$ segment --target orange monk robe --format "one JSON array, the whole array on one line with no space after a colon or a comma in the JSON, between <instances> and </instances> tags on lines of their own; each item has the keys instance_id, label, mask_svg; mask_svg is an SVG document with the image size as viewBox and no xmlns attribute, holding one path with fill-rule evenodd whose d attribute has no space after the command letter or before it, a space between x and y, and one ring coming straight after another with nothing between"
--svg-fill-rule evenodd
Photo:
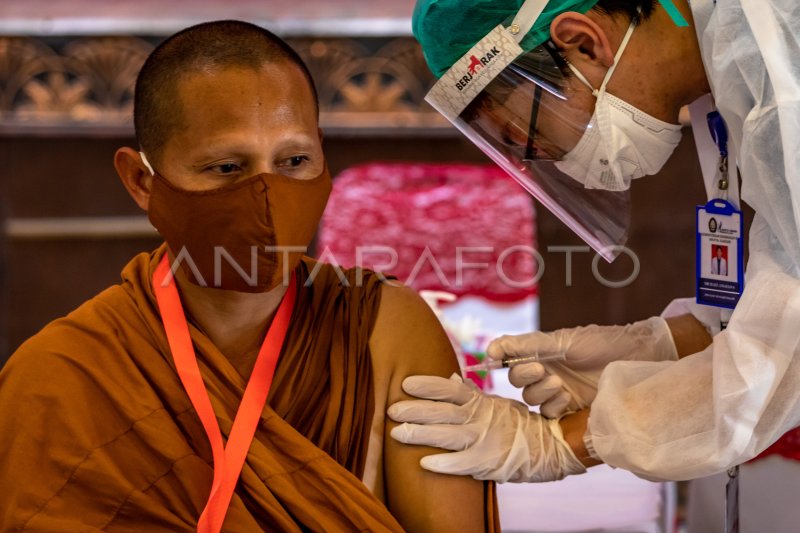
<instances>
[{"instance_id":1,"label":"orange monk robe","mask_svg":"<svg viewBox=\"0 0 800 533\"><path fill-rule=\"evenodd\" d=\"M123 284L111 287L64 318L55 321L21 346L0 373L0 531L193 531L209 494L213 475L212 453L206 434L176 374L151 286L152 273L164 251L163 247L152 254L140 254L122 271ZM296 270L301 286L272 389L224 523L223 531L401 531L399 524L361 481L373 415L374 394L368 341L380 301L380 282L374 274L365 273L362 288L355 285L355 271L347 272L351 287L343 288L331 267L323 266L311 287L302 287L315 263L307 258ZM247 382L191 321L189 325L199 363L223 436L227 437ZM497 526L493 486L487 485L487 530Z\"/></svg>"}]
</instances>

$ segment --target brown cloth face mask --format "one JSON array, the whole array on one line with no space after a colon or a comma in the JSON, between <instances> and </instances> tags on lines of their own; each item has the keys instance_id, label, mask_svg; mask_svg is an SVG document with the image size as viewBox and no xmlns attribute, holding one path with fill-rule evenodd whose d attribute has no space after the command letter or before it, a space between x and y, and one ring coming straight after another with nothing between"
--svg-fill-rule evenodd
<instances>
[{"instance_id":1,"label":"brown cloth face mask","mask_svg":"<svg viewBox=\"0 0 800 533\"><path fill-rule=\"evenodd\" d=\"M332 187L327 165L320 175L310 180L300 180L277 174L260 174L213 190L194 191L177 188L156 172L153 179L148 214L149 219L167 243L170 250L190 281L200 286L245 292L266 292L282 283L288 283L289 275L299 262L316 231Z\"/></svg>"}]
</instances>

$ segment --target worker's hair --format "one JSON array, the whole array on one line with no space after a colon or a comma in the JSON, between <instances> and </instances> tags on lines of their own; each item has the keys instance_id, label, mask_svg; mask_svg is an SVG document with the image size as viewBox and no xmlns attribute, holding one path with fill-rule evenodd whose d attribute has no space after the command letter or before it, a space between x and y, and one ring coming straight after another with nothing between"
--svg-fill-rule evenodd
<instances>
[{"instance_id":1,"label":"worker's hair","mask_svg":"<svg viewBox=\"0 0 800 533\"><path fill-rule=\"evenodd\" d=\"M258 26L241 21L225 20L199 24L180 31L163 42L150 54L140 71L136 80L134 104L134 122L136 138L140 147L154 163L159 159L165 143L176 127L180 127L183 117L178 88L180 81L189 74L232 67L242 67L258 69L265 64L285 63L299 68L309 83L318 112L318 100L315 86L308 68L300 57L288 44L272 33Z\"/></svg>"},{"instance_id":2,"label":"worker's hair","mask_svg":"<svg viewBox=\"0 0 800 533\"><path fill-rule=\"evenodd\" d=\"M628 19L636 20L637 23L650 17L655 9L658 0L599 0L594 9L609 15L620 15L624 16Z\"/></svg>"}]
</instances>

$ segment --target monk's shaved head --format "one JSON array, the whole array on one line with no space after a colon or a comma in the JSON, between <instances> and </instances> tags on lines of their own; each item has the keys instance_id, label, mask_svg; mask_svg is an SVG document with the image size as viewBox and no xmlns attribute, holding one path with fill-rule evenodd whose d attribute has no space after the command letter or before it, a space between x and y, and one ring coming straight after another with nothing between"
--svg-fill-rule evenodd
<instances>
[{"instance_id":1,"label":"monk's shaved head","mask_svg":"<svg viewBox=\"0 0 800 533\"><path fill-rule=\"evenodd\" d=\"M299 68L307 79L314 97L313 105L317 106L316 90L309 71L299 55L282 40L267 30L246 22L227 20L200 24L186 29L170 37L156 48L148 57L138 75L135 88L134 117L135 132L140 148L155 161L159 159L163 148L172 133L181 126L185 110L182 106L178 88L180 83L187 75L205 72L213 72L233 67L258 69L265 64L285 63L288 68Z\"/></svg>"}]
</instances>

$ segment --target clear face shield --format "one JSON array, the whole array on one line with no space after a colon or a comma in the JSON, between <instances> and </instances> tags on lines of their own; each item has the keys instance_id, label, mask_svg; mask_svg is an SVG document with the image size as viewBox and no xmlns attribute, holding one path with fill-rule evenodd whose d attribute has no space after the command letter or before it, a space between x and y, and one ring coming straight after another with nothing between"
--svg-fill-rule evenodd
<instances>
[{"instance_id":1,"label":"clear face shield","mask_svg":"<svg viewBox=\"0 0 800 533\"><path fill-rule=\"evenodd\" d=\"M621 251L621 247L627 240L630 217L630 199L627 187L615 187L607 169L588 169L575 155L592 150L592 128L597 128L594 112L596 96L576 75L570 75L566 63L548 42L524 54L510 30L500 25L449 69L425 98L489 157L604 258L611 262Z\"/></svg>"},{"instance_id":2,"label":"clear face shield","mask_svg":"<svg viewBox=\"0 0 800 533\"><path fill-rule=\"evenodd\" d=\"M518 44L546 5L546 0L527 0L510 25L500 25L487 35L449 69L425 98L489 157L602 256L611 262L620 252L627 239L630 216L630 180L657 173L662 168L682 137L680 126L661 121L607 92L606 87L636 27L632 20L609 70L599 88L595 88L577 69L567 63L549 41L525 53Z\"/></svg>"}]
</instances>

